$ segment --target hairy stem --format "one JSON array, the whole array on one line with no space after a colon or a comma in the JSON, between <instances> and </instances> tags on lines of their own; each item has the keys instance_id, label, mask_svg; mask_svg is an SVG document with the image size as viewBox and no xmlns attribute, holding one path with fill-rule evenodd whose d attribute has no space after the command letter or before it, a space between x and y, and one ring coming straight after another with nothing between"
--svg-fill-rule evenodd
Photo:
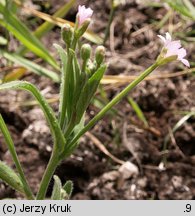
<instances>
[{"instance_id":1,"label":"hairy stem","mask_svg":"<svg viewBox=\"0 0 195 216\"><path fill-rule=\"evenodd\" d=\"M45 198L48 187L51 179L57 167L60 162L58 155L55 150L52 153L51 157L48 164L42 179L39 190L37 194L37 195L36 199L39 200L43 200Z\"/></svg>"}]
</instances>

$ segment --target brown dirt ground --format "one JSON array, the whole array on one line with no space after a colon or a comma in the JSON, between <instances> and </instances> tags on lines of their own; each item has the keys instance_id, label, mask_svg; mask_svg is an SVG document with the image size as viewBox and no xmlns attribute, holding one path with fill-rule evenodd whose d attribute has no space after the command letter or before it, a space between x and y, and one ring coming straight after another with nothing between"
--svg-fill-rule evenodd
<instances>
[{"instance_id":1,"label":"brown dirt ground","mask_svg":"<svg viewBox=\"0 0 195 216\"><path fill-rule=\"evenodd\" d=\"M118 158L124 161L129 161L139 167L139 173L125 179L120 179L118 172L120 165L108 157L97 147L97 143L88 135L82 137L79 147L74 154L57 168L56 173L64 182L70 178L74 183L74 191L72 199L195 199L195 123L194 118L189 119L172 137L164 155L162 151L165 138L170 130L182 116L178 111L192 111L195 107L195 80L193 75L186 75L168 79L157 79L142 82L134 91L129 94L139 105L144 113L150 125L150 130L145 129L126 100L121 101L115 108L115 113L110 113L90 131L110 152ZM167 13L165 8L153 8L138 4L133 0L127 0L125 5L119 7L112 25L111 36L106 45L107 49L107 60L109 64L107 74L118 75L136 75L153 62L160 50L160 43L157 38L157 34L166 32L172 24L167 24L160 30L154 27L154 21L159 21ZM39 183L51 152L52 142L48 128L41 110L36 106L26 106L22 103L33 99L27 93L20 91L7 91L0 93L0 112L3 116L11 132L21 162L27 177L34 192L38 189ZM92 29L102 37L108 19L109 7L108 1L99 1L78 1L78 3L90 5L94 11ZM24 79L36 84L47 98L57 97L59 86L48 79L31 74L27 74ZM0 181L0 199L7 198L23 198L6 185ZM13 167L13 162L0 134L0 159ZM107 99L113 98L125 85L103 85ZM171 73L182 70L182 64L172 63L165 67L157 70L155 74ZM60 42L59 35L59 29L55 28L52 32L43 39L43 43L48 44L55 42ZM184 25L177 27L176 32L188 31L194 26L193 22L189 21ZM193 53L194 49L193 43L185 43L188 53L189 61L194 61ZM100 110L93 104L88 108L87 120ZM167 161L165 170L158 169L166 152ZM76 13L75 6L66 18L73 21ZM173 26L177 24L180 18L175 12L172 21ZM52 13L63 1L59 1L58 5L49 8L47 12ZM97 98L106 101L101 96L97 92ZM57 102L52 105L57 111ZM48 195L51 193L52 183L49 188ZM56 56L56 51L52 47L51 49Z\"/></svg>"}]
</instances>

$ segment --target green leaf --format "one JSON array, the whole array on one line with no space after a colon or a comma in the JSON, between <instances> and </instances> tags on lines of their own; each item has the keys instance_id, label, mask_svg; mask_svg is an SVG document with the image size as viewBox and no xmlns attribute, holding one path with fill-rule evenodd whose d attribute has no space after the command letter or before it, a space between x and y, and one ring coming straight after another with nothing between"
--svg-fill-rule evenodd
<instances>
[{"instance_id":1,"label":"green leaf","mask_svg":"<svg viewBox=\"0 0 195 216\"><path fill-rule=\"evenodd\" d=\"M24 194L23 184L22 183L20 179L17 174L16 174L14 170L13 170L3 162L1 160L0 163L0 179L1 179L10 186L14 189L18 191L23 194Z\"/></svg>"},{"instance_id":2,"label":"green leaf","mask_svg":"<svg viewBox=\"0 0 195 216\"><path fill-rule=\"evenodd\" d=\"M22 43L30 50L38 56L42 58L49 63L55 68L58 69L58 67L55 60L54 59L43 45L30 31L21 21L4 6L0 3L0 12L3 16L3 19L0 19L0 24L13 34L18 40Z\"/></svg>"},{"instance_id":3,"label":"green leaf","mask_svg":"<svg viewBox=\"0 0 195 216\"><path fill-rule=\"evenodd\" d=\"M101 79L102 79L103 75L106 70L107 66L106 65L102 65L90 78L87 82L83 89L82 90L78 101L76 107L76 123L79 123L82 117L90 102L96 91Z\"/></svg>"},{"instance_id":4,"label":"green leaf","mask_svg":"<svg viewBox=\"0 0 195 216\"><path fill-rule=\"evenodd\" d=\"M0 115L0 129L3 135L6 142L8 148L11 154L12 158L14 162L18 172L20 176L21 181L24 189L24 192L27 198L31 199L35 198L34 197L30 188L27 182L22 168L18 158L17 155L14 145L14 144L8 129L1 114Z\"/></svg>"},{"instance_id":5,"label":"green leaf","mask_svg":"<svg viewBox=\"0 0 195 216\"><path fill-rule=\"evenodd\" d=\"M72 103L74 104L71 106L75 106L80 96L80 93L83 88L84 85L86 81L86 75L85 73L81 73L80 65L79 64L76 56L75 51L74 52L71 48L69 51L70 51L70 55L72 56L73 60L73 74L74 76L72 80L74 81L74 97Z\"/></svg>"},{"instance_id":6,"label":"green leaf","mask_svg":"<svg viewBox=\"0 0 195 216\"><path fill-rule=\"evenodd\" d=\"M72 55L73 61L73 71L75 83L75 88L79 82L81 73L80 65L79 64L74 50L70 49L69 50L71 57Z\"/></svg>"},{"instance_id":7,"label":"green leaf","mask_svg":"<svg viewBox=\"0 0 195 216\"><path fill-rule=\"evenodd\" d=\"M59 108L59 112L61 112L64 108L65 110L65 107L63 103L63 95L65 92L64 93L65 87L65 77L66 73L67 61L67 53L60 45L56 44L54 44L54 46L57 50L60 56L61 62L61 80L60 91L60 95L59 99L60 97ZM61 113L59 113L60 118L61 117ZM65 111L66 113L66 110ZM62 125L62 122L61 123Z\"/></svg>"},{"instance_id":8,"label":"green leaf","mask_svg":"<svg viewBox=\"0 0 195 216\"><path fill-rule=\"evenodd\" d=\"M54 200L61 200L61 195L62 185L61 181L58 176L54 175L53 179L54 177L54 183L51 199Z\"/></svg>"},{"instance_id":9,"label":"green leaf","mask_svg":"<svg viewBox=\"0 0 195 216\"><path fill-rule=\"evenodd\" d=\"M57 145L53 147L57 147L58 151L62 151L64 149L65 145L66 142L64 137L57 120L53 111L45 99L40 93L36 87L32 84L25 81L11 81L13 82L5 83L0 85L0 90L15 89L22 89L30 92L36 99L43 111L50 127L51 132L54 139L54 143Z\"/></svg>"},{"instance_id":10,"label":"green leaf","mask_svg":"<svg viewBox=\"0 0 195 216\"><path fill-rule=\"evenodd\" d=\"M66 181L66 182L63 187L63 191L64 190L66 195L62 198L65 199L69 199L71 197L73 190L73 182L70 180Z\"/></svg>"},{"instance_id":11,"label":"green leaf","mask_svg":"<svg viewBox=\"0 0 195 216\"><path fill-rule=\"evenodd\" d=\"M195 7L187 0L185 0L185 4L184 5L184 0L165 0L170 6L171 7L175 10L182 14L183 15L188 17L194 20L195 20L195 13L194 15L192 7Z\"/></svg>"},{"instance_id":12,"label":"green leaf","mask_svg":"<svg viewBox=\"0 0 195 216\"><path fill-rule=\"evenodd\" d=\"M9 53L5 51L1 50L0 51L0 55L1 55L6 58L15 63L22 66L35 73L36 74L45 76L51 79L55 82L59 82L60 80L59 75L55 72L49 70L37 64L22 57L18 55L13 53Z\"/></svg>"},{"instance_id":13,"label":"green leaf","mask_svg":"<svg viewBox=\"0 0 195 216\"><path fill-rule=\"evenodd\" d=\"M136 114L139 119L143 122L146 127L148 127L148 123L144 115L144 114L139 106L136 102L136 100L135 102L132 98L128 97L128 101L132 107Z\"/></svg>"}]
</instances>

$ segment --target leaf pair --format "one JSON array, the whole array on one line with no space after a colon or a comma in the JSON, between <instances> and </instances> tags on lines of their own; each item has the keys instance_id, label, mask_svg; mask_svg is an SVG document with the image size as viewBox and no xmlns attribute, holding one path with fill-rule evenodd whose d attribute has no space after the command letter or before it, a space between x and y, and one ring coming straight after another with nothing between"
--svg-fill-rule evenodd
<instances>
[{"instance_id":1,"label":"leaf pair","mask_svg":"<svg viewBox=\"0 0 195 216\"><path fill-rule=\"evenodd\" d=\"M58 176L54 175L54 183L51 199L54 200L62 200L67 199L65 200L69 199L72 193L73 189L73 185L72 181L68 181L62 186L61 180L60 180Z\"/></svg>"}]
</instances>

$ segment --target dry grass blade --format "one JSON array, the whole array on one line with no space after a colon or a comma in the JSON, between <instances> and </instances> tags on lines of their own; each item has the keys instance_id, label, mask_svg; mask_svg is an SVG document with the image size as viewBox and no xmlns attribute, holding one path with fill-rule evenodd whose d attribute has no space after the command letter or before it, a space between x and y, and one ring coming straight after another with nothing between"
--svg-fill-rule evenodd
<instances>
[{"instance_id":1,"label":"dry grass blade","mask_svg":"<svg viewBox=\"0 0 195 216\"><path fill-rule=\"evenodd\" d=\"M123 84L131 82L131 81L136 79L139 76L127 76L111 75L105 75L102 80L101 83L102 84L110 84L119 83L123 83ZM147 80L161 79L174 78L180 76L181 76L192 73L195 71L195 68L190 68L192 69L188 69L180 72L170 73L168 73L160 75L152 75L144 79Z\"/></svg>"},{"instance_id":2,"label":"dry grass blade","mask_svg":"<svg viewBox=\"0 0 195 216\"><path fill-rule=\"evenodd\" d=\"M25 7L22 5L17 1L16 2L23 10L36 16L48 22L52 23L61 27L65 24L67 23L74 27L74 23L61 18L52 16L42 12L36 10L32 8L29 8ZM103 40L97 35L93 32L89 30L88 29L84 35L84 37L92 42L96 43L97 44L102 44Z\"/></svg>"},{"instance_id":3,"label":"dry grass blade","mask_svg":"<svg viewBox=\"0 0 195 216\"><path fill-rule=\"evenodd\" d=\"M106 155L111 158L111 159L117 163L122 165L123 164L126 162L119 159L110 153L102 143L93 135L89 132L86 132L86 135L96 146L97 147Z\"/></svg>"}]
</instances>

